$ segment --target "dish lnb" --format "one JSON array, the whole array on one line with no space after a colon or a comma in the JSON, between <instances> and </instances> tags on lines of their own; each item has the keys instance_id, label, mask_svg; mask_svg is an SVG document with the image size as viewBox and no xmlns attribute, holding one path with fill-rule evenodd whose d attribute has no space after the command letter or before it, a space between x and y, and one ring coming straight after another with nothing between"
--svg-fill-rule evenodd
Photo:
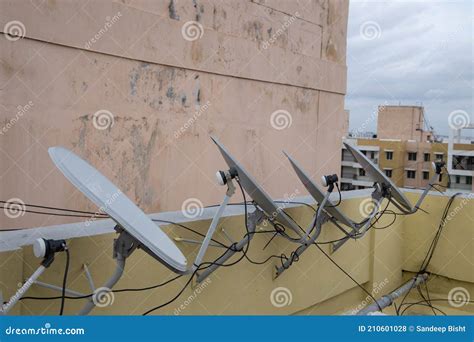
<instances>
[{"instance_id":1,"label":"dish lnb","mask_svg":"<svg viewBox=\"0 0 474 342\"><path fill-rule=\"evenodd\" d=\"M432 166L436 173L436 174L440 174L442 170L442 168L447 164L443 161L435 161L437 162L432 162Z\"/></svg>"},{"instance_id":2,"label":"dish lnb","mask_svg":"<svg viewBox=\"0 0 474 342\"><path fill-rule=\"evenodd\" d=\"M67 247L65 240L58 240L38 238L33 244L33 252L35 257L44 259L42 263L46 268L51 264L54 259L54 253L64 251Z\"/></svg>"},{"instance_id":3,"label":"dish lnb","mask_svg":"<svg viewBox=\"0 0 474 342\"><path fill-rule=\"evenodd\" d=\"M321 181L322 185L325 187L327 187L332 185L338 182L338 176L335 174L332 175L328 175L322 176Z\"/></svg>"},{"instance_id":4,"label":"dish lnb","mask_svg":"<svg viewBox=\"0 0 474 342\"><path fill-rule=\"evenodd\" d=\"M222 186L227 184L227 183L229 179L233 179L238 175L237 171L233 168L228 169L230 170L224 171L217 171L216 174L217 183Z\"/></svg>"}]
</instances>

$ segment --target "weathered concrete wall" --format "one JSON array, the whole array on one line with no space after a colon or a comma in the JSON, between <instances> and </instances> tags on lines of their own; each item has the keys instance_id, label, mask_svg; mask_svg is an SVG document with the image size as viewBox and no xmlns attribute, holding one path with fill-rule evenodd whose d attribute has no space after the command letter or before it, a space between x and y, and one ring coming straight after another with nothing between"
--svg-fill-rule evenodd
<instances>
[{"instance_id":1,"label":"weathered concrete wall","mask_svg":"<svg viewBox=\"0 0 474 342\"><path fill-rule=\"evenodd\" d=\"M24 27L22 39L0 39L0 121L5 128L0 135L0 152L2 156L0 198L19 198L25 202L82 209L93 209L89 201L74 189L55 168L47 154L48 146L63 145L88 160L114 182L146 211L178 210L185 199L196 196L204 205L218 202L222 190L215 185L212 174L225 165L208 135L215 134L274 196L282 197L301 188L280 150L285 149L301 162L315 176L340 169L340 144L346 83L345 51L348 1L165 1L130 1L119 2L91 1L86 3L69 1L28 2L24 1L2 1L0 5L0 28L13 21L20 21ZM10 219L1 215L1 227L29 227L69 221L64 219L31 215ZM100 110L102 120L108 115L114 121L103 129L97 129L94 115ZM274 129L279 121L272 121L272 114L280 109L287 120L283 129ZM186 28L192 20L198 35L196 41Z\"/></svg>"}]
</instances>

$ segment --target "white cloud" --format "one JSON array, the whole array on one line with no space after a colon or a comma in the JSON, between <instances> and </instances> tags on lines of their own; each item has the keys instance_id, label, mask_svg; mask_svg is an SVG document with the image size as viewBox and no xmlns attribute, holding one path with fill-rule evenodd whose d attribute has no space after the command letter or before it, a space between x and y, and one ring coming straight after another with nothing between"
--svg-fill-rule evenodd
<instances>
[{"instance_id":1,"label":"white cloud","mask_svg":"<svg viewBox=\"0 0 474 342\"><path fill-rule=\"evenodd\" d=\"M431 124L439 134L447 134L448 130L447 116L454 110L463 109L473 116L473 14L472 1L350 1L348 37L348 90L345 107L351 111L351 128L355 129L366 121L378 104L423 104L428 118ZM380 28L379 35L373 39L368 39L361 34L361 26L368 22L375 22ZM376 131L376 122L367 128Z\"/></svg>"}]
</instances>

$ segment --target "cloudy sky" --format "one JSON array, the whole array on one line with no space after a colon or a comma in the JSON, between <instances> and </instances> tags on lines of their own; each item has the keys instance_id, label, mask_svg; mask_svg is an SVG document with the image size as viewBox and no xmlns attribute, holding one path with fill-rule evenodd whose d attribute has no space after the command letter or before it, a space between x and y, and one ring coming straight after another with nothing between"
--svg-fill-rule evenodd
<instances>
[{"instance_id":1,"label":"cloudy sky","mask_svg":"<svg viewBox=\"0 0 474 342\"><path fill-rule=\"evenodd\" d=\"M346 98L346 107L350 112L350 127L354 132L363 125L370 131L376 131L376 120L371 120L378 105L389 104L418 105L422 103L429 122L438 134L448 135L448 115L454 111L465 111L473 124L473 35L473 4L472 0L454 1L369 1L351 0L349 17L347 62L348 66L348 92Z\"/></svg>"}]
</instances>

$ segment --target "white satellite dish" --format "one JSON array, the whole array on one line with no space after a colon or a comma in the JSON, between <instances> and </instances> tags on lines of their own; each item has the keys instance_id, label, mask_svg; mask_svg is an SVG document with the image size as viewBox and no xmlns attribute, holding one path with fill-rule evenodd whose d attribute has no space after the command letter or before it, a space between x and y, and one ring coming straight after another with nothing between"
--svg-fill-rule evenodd
<instances>
[{"instance_id":1,"label":"white satellite dish","mask_svg":"<svg viewBox=\"0 0 474 342\"><path fill-rule=\"evenodd\" d=\"M390 179L375 165L363 154L356 148L344 142L344 146L348 149L357 161L364 169L374 180L376 182L389 188L393 199L406 211L411 212L415 211L411 203L406 197Z\"/></svg>"},{"instance_id":2,"label":"white satellite dish","mask_svg":"<svg viewBox=\"0 0 474 342\"><path fill-rule=\"evenodd\" d=\"M324 193L318 187L304 171L298 164L295 160L294 160L285 152L283 152L290 162L300 180L303 184L312 197L316 200L317 203L321 204L325 197ZM338 221L347 226L353 228L355 224L341 212L338 208L330 206L325 206L324 210L327 212Z\"/></svg>"},{"instance_id":3,"label":"white satellite dish","mask_svg":"<svg viewBox=\"0 0 474 342\"><path fill-rule=\"evenodd\" d=\"M124 194L112 183L96 169L72 152L62 147L51 147L48 151L53 161L58 168L72 184L96 205L110 216L116 223L133 237L140 242L142 248L166 266L178 273L186 273L187 269L187 263L186 259L182 253L168 236L140 209Z\"/></svg>"},{"instance_id":4,"label":"white satellite dish","mask_svg":"<svg viewBox=\"0 0 474 342\"><path fill-rule=\"evenodd\" d=\"M268 194L264 191L247 171L235 160L221 143L216 138L212 137L211 138L218 147L224 159L230 168L236 170L241 184L243 188L253 200L266 214L270 218L291 229L302 238L304 233L300 227L280 208L276 205Z\"/></svg>"}]
</instances>

